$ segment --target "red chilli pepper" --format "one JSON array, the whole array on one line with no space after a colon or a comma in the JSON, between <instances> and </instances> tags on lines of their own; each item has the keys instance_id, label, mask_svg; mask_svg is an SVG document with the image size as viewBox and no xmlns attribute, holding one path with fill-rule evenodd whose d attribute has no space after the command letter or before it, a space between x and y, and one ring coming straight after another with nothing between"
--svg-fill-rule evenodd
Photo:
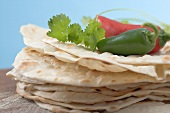
<instances>
[{"instance_id":1,"label":"red chilli pepper","mask_svg":"<svg viewBox=\"0 0 170 113\"><path fill-rule=\"evenodd\" d=\"M97 16L97 22L98 20L101 24L101 28L105 29L105 38L109 38L109 37L118 35L126 31L135 29L139 28L143 28L142 27L141 25L125 24L119 22L114 20L112 20L103 16ZM161 39L158 37L156 41L156 44L153 50L149 52L150 54L153 53L157 52L164 46L166 42L162 44L160 44L160 40L162 43L162 39ZM148 30L152 31L152 29L151 29L147 27L144 28L148 28ZM157 28L160 30L160 27ZM167 39L166 41L168 41Z\"/></svg>"}]
</instances>

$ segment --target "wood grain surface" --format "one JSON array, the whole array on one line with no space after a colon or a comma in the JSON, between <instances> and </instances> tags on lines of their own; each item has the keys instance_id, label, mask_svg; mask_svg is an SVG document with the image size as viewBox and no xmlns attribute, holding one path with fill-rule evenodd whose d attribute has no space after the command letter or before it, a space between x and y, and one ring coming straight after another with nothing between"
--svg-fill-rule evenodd
<instances>
[{"instance_id":1,"label":"wood grain surface","mask_svg":"<svg viewBox=\"0 0 170 113\"><path fill-rule=\"evenodd\" d=\"M11 78L5 76L6 72L7 72L11 69L8 69L4 70L0 70L0 113L52 113L48 111L39 107L32 101L21 97L20 95L16 94L15 90L16 88L16 82L18 81L11 80Z\"/></svg>"},{"instance_id":2,"label":"wood grain surface","mask_svg":"<svg viewBox=\"0 0 170 113\"><path fill-rule=\"evenodd\" d=\"M10 78L6 76L5 77L6 72L10 71L10 69L5 69L7 70L0 70L0 94L2 92L11 91L15 91L16 86L15 85L17 81L13 80Z\"/></svg>"}]
</instances>

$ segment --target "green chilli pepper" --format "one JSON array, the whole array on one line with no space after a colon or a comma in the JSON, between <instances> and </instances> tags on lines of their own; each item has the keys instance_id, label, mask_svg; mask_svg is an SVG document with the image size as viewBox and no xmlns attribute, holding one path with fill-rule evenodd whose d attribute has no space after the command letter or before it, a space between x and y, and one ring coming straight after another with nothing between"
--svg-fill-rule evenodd
<instances>
[{"instance_id":1,"label":"green chilli pepper","mask_svg":"<svg viewBox=\"0 0 170 113\"><path fill-rule=\"evenodd\" d=\"M152 32L146 28L140 28L132 30L127 31L117 36L112 36L112 37L101 40L97 43L97 47L100 52L108 52L119 55L142 55L147 53L151 51L155 46L157 37L158 37L159 33L158 27L153 24L147 22L142 25L143 26L149 27L153 29L153 32Z\"/></svg>"},{"instance_id":2,"label":"green chilli pepper","mask_svg":"<svg viewBox=\"0 0 170 113\"><path fill-rule=\"evenodd\" d=\"M170 40L170 34L166 33L165 31L161 29L160 32L158 39L159 37L159 43L162 48L166 43L166 42Z\"/></svg>"}]
</instances>

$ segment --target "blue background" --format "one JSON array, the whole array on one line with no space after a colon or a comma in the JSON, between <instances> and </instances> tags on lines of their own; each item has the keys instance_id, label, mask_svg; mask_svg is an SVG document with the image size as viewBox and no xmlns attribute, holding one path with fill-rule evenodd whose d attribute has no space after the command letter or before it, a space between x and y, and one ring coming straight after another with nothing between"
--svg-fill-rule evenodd
<instances>
[{"instance_id":1,"label":"blue background","mask_svg":"<svg viewBox=\"0 0 170 113\"><path fill-rule=\"evenodd\" d=\"M170 7L170 1L168 0L116 0L62 0L30 0L26 1L22 0L0 0L0 55L0 68L8 68L12 67L12 64L17 53L25 46L23 43L22 37L19 32L20 26L26 24L30 23L38 25L44 27L48 28L47 23L48 19L52 16L57 14L64 13L67 15L71 18L72 22L76 22L81 23L80 19L81 21L82 16L88 16L95 17L95 15L103 11L114 8L130 8L134 9L141 10L148 13L169 24L170 24L170 15L169 11ZM118 17L134 16L134 14L129 13L131 12L121 14L121 12L110 12L112 13L105 14L105 16L109 16L113 18Z\"/></svg>"}]
</instances>

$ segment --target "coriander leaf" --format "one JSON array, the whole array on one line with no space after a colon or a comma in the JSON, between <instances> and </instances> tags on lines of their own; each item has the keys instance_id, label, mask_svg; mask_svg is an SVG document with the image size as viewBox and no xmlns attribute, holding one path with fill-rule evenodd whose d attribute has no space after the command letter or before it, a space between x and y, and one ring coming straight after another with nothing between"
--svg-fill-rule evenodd
<instances>
[{"instance_id":1,"label":"coriander leaf","mask_svg":"<svg viewBox=\"0 0 170 113\"><path fill-rule=\"evenodd\" d=\"M93 33L97 40L97 42L101 40L105 37L105 30L102 28L97 28L97 29L93 31Z\"/></svg>"},{"instance_id":2,"label":"coriander leaf","mask_svg":"<svg viewBox=\"0 0 170 113\"><path fill-rule=\"evenodd\" d=\"M64 14L60 14L60 15L53 16L48 22L49 27L51 31L49 31L48 30L47 35L54 38L56 38L60 41L65 42L67 41L68 32L67 34L68 24L69 26L71 19L70 21L69 17Z\"/></svg>"},{"instance_id":3,"label":"coriander leaf","mask_svg":"<svg viewBox=\"0 0 170 113\"><path fill-rule=\"evenodd\" d=\"M73 42L76 44L78 44L82 42L83 40L83 38L81 36L83 32L81 26L79 24L75 23L76 24L71 24L68 28L68 41Z\"/></svg>"},{"instance_id":4,"label":"coriander leaf","mask_svg":"<svg viewBox=\"0 0 170 113\"><path fill-rule=\"evenodd\" d=\"M105 32L105 30L101 28L100 29L101 23L97 22L98 21L94 21L89 24L88 25L85 30L84 32L86 36L85 35L84 42L85 46L88 47L89 47L89 49L94 51L96 48L97 42L104 38Z\"/></svg>"},{"instance_id":5,"label":"coriander leaf","mask_svg":"<svg viewBox=\"0 0 170 113\"><path fill-rule=\"evenodd\" d=\"M101 25L102 24L96 21L92 21L94 22L89 23L85 30L86 34L90 34L89 35L93 33L93 31L100 27Z\"/></svg>"},{"instance_id":6,"label":"coriander leaf","mask_svg":"<svg viewBox=\"0 0 170 113\"><path fill-rule=\"evenodd\" d=\"M84 43L87 48L89 47L90 50L94 51L96 49L97 41L96 37L92 34L93 35L87 36L84 38Z\"/></svg>"}]
</instances>

